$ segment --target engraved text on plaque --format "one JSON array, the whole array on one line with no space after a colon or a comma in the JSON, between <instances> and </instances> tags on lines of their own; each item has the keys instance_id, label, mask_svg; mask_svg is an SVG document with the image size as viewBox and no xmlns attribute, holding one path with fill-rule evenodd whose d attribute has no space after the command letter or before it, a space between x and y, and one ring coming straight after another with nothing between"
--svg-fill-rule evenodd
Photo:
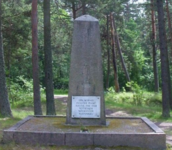
<instances>
[{"instance_id":1,"label":"engraved text on plaque","mask_svg":"<svg viewBox=\"0 0 172 150\"><path fill-rule=\"evenodd\" d=\"M72 118L100 118L100 96L72 96Z\"/></svg>"}]
</instances>

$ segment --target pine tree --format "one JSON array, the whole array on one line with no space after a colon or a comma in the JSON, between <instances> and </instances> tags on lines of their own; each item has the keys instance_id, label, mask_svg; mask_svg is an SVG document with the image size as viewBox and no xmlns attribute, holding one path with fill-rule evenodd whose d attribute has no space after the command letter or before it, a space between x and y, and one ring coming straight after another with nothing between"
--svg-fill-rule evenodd
<instances>
[{"instance_id":1,"label":"pine tree","mask_svg":"<svg viewBox=\"0 0 172 150\"><path fill-rule=\"evenodd\" d=\"M50 27L51 29L50 22L50 1L48 0L44 0L44 46L45 64L45 75L46 93L46 99L47 115L55 115L56 113L55 109L54 96L53 78L52 63L52 59L51 42L51 36Z\"/></svg>"},{"instance_id":2,"label":"pine tree","mask_svg":"<svg viewBox=\"0 0 172 150\"><path fill-rule=\"evenodd\" d=\"M164 21L164 17L163 2L162 0L157 0L158 19L159 29L159 33L160 47L161 65L161 69L162 87L162 108L163 108L162 112L162 116L165 117L170 117L170 109L169 105L170 99L170 75L169 66L168 53L167 48L165 27Z\"/></svg>"},{"instance_id":3,"label":"pine tree","mask_svg":"<svg viewBox=\"0 0 172 150\"><path fill-rule=\"evenodd\" d=\"M42 115L41 103L40 96L39 78L39 68L38 51L38 44L37 27L38 23L37 18L37 0L33 0L35 1L32 1L32 58L33 74L33 84L34 100L34 114L37 115Z\"/></svg>"},{"instance_id":4,"label":"pine tree","mask_svg":"<svg viewBox=\"0 0 172 150\"><path fill-rule=\"evenodd\" d=\"M2 29L2 9L1 11L2 7L2 0L0 0L0 114L4 117L12 117L12 114L9 101L7 89L6 85L5 70L4 55L3 47L2 32L1 27Z\"/></svg>"}]
</instances>

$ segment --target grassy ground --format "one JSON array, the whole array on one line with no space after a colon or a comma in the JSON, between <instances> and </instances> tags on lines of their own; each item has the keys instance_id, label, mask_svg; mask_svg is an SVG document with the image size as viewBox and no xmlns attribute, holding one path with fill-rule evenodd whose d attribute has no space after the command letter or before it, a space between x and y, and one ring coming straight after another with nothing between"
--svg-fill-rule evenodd
<instances>
[{"instance_id":1,"label":"grassy ground","mask_svg":"<svg viewBox=\"0 0 172 150\"><path fill-rule=\"evenodd\" d=\"M150 120L155 121L172 122L172 118L165 118L161 117L161 94L156 95L152 93L141 93L138 97L140 96L140 101L134 97L133 93L125 93L116 94L112 92L105 94L106 106L107 109L111 110L111 112L120 111L122 111L133 116L145 116L149 118ZM0 150L24 150L22 149L29 150L55 150L74 149L88 149L86 150L96 149L95 147L69 147L53 147L51 146L47 147L37 146L17 145L13 143L9 144L3 144L2 139L2 134L4 129L8 128L16 123L20 120L24 118L29 115L33 115L33 106L28 104L29 105L20 105L20 107L16 105L12 109L13 114L14 118L1 118L0 116ZM66 103L65 99L62 98L55 101L56 108L58 116L59 115L65 115L66 111ZM106 149L123 150L143 150L138 148L119 147L113 148L108 148ZM42 101L42 106L44 114L45 116L45 101ZM172 147L169 145L167 145L167 150L172 150ZM97 149L98 150L102 150L107 148L99 148L101 149ZM171 115L172 117L172 112Z\"/></svg>"},{"instance_id":2,"label":"grassy ground","mask_svg":"<svg viewBox=\"0 0 172 150\"><path fill-rule=\"evenodd\" d=\"M162 106L161 93L157 93L157 94L149 92L144 92L140 94L137 95L137 98L135 98L136 96L135 95L137 94L123 92L116 94L115 95L112 91L111 93L105 94L106 109L107 108L109 108L115 111L119 110L123 110L129 114L130 114L133 116L144 116L148 118L153 121L159 121L172 122L172 117L167 118L163 118L162 115ZM172 110L171 112L171 117L172 115Z\"/></svg>"}]
</instances>

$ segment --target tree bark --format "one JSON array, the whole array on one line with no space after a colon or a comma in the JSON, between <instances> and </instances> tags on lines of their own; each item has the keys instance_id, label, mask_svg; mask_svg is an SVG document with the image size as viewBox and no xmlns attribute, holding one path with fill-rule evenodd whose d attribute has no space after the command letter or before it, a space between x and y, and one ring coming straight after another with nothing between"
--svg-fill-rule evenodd
<instances>
[{"instance_id":1,"label":"tree bark","mask_svg":"<svg viewBox=\"0 0 172 150\"><path fill-rule=\"evenodd\" d=\"M129 74L126 67L123 57L121 48L119 38L117 31L117 27L116 26L114 16L113 18L114 25L115 31L115 35L116 39L115 37L116 41L118 50L120 58L122 65L122 67L126 76L128 82L130 82L130 79Z\"/></svg>"},{"instance_id":2,"label":"tree bark","mask_svg":"<svg viewBox=\"0 0 172 150\"><path fill-rule=\"evenodd\" d=\"M86 7L85 0L82 0L82 15L85 15L86 13Z\"/></svg>"},{"instance_id":3,"label":"tree bark","mask_svg":"<svg viewBox=\"0 0 172 150\"><path fill-rule=\"evenodd\" d=\"M162 87L162 116L165 117L170 117L170 110L169 106L170 98L170 77L169 64L168 55L166 39L166 34L164 21L164 17L163 2L162 0L157 0L158 19L159 28L159 32L160 48L161 65L161 69Z\"/></svg>"},{"instance_id":4,"label":"tree bark","mask_svg":"<svg viewBox=\"0 0 172 150\"><path fill-rule=\"evenodd\" d=\"M168 27L170 35L170 40L171 40L170 44L171 52L170 50L171 57L172 59L172 28L170 14L169 9L169 5L168 0L166 0L166 10L168 22Z\"/></svg>"},{"instance_id":5,"label":"tree bark","mask_svg":"<svg viewBox=\"0 0 172 150\"><path fill-rule=\"evenodd\" d=\"M168 0L166 0L166 9L168 21L168 25L170 36L170 41L171 39L170 46L171 50L170 51L171 59L172 57L172 28L170 14L169 9ZM170 109L172 109L172 95L170 95ZM171 85L170 84L170 86L171 86ZM170 87L170 89L171 89L171 88Z\"/></svg>"},{"instance_id":6,"label":"tree bark","mask_svg":"<svg viewBox=\"0 0 172 150\"><path fill-rule=\"evenodd\" d=\"M55 115L56 113L55 109L54 96L53 78L52 63L52 57L51 44L51 40L50 23L50 1L48 0L44 0L44 44L45 62L45 76L46 94L46 104L47 110L46 114L49 115Z\"/></svg>"},{"instance_id":7,"label":"tree bark","mask_svg":"<svg viewBox=\"0 0 172 150\"><path fill-rule=\"evenodd\" d=\"M112 58L114 73L114 78L115 86L115 90L116 92L120 92L119 84L118 79L117 65L116 61L116 57L115 44L115 40L114 29L113 16L111 12L110 16L111 28L111 39L112 43L111 41L112 45Z\"/></svg>"},{"instance_id":8,"label":"tree bark","mask_svg":"<svg viewBox=\"0 0 172 150\"><path fill-rule=\"evenodd\" d=\"M72 1L72 9L73 15L73 19L76 19L76 12L75 7L76 9L75 3L76 2Z\"/></svg>"},{"instance_id":9,"label":"tree bark","mask_svg":"<svg viewBox=\"0 0 172 150\"><path fill-rule=\"evenodd\" d=\"M3 45L2 34L2 0L0 0L0 114L4 117L12 117L12 114L9 101L7 89L6 84L5 70L4 55Z\"/></svg>"},{"instance_id":10,"label":"tree bark","mask_svg":"<svg viewBox=\"0 0 172 150\"><path fill-rule=\"evenodd\" d=\"M152 41L151 39L152 43L153 55L153 66L154 76L155 92L158 92L159 90L159 80L158 75L157 60L157 53L155 41L156 41L156 26L155 21L154 6L154 0L151 0L151 8L152 6L151 11L152 26Z\"/></svg>"},{"instance_id":11,"label":"tree bark","mask_svg":"<svg viewBox=\"0 0 172 150\"><path fill-rule=\"evenodd\" d=\"M109 43L109 17L107 14L106 18L107 16L107 30L106 28L107 32L107 73L106 77L107 75L106 80L106 89L110 88L109 87L109 82L110 68L110 56Z\"/></svg>"},{"instance_id":12,"label":"tree bark","mask_svg":"<svg viewBox=\"0 0 172 150\"><path fill-rule=\"evenodd\" d=\"M40 94L39 77L39 68L38 51L38 40L37 31L38 33L37 28L38 23L37 14L37 0L33 0L32 3L32 18L31 16L32 22L32 64L33 70L32 68L33 80L33 84L34 100L34 114L37 115L42 115L41 102Z\"/></svg>"}]
</instances>

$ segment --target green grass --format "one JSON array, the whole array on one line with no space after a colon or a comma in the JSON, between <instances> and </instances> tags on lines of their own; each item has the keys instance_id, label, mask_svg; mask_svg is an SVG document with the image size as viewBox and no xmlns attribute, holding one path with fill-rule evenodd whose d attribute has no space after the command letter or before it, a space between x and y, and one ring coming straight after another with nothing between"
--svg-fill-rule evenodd
<instances>
[{"instance_id":1,"label":"green grass","mask_svg":"<svg viewBox=\"0 0 172 150\"><path fill-rule=\"evenodd\" d=\"M57 95L67 95L68 94L68 90L60 89L54 89L54 94Z\"/></svg>"},{"instance_id":2,"label":"green grass","mask_svg":"<svg viewBox=\"0 0 172 150\"><path fill-rule=\"evenodd\" d=\"M14 118L18 118L22 119L30 115L34 115L34 114L33 110L28 109L27 111L27 108L23 108L25 109L12 109L13 114Z\"/></svg>"},{"instance_id":3,"label":"green grass","mask_svg":"<svg viewBox=\"0 0 172 150\"><path fill-rule=\"evenodd\" d=\"M144 116L152 120L153 121L161 121L172 122L172 117L168 118L163 118L162 115L162 106L161 93L157 93L145 92L141 93L140 100L142 102L136 103L133 95L136 93L130 93L122 92L120 93L110 92L105 94L105 99L106 107L109 108L117 110L126 110L124 111L134 116L139 116L143 117ZM172 115L172 110L171 112L171 117Z\"/></svg>"}]
</instances>

